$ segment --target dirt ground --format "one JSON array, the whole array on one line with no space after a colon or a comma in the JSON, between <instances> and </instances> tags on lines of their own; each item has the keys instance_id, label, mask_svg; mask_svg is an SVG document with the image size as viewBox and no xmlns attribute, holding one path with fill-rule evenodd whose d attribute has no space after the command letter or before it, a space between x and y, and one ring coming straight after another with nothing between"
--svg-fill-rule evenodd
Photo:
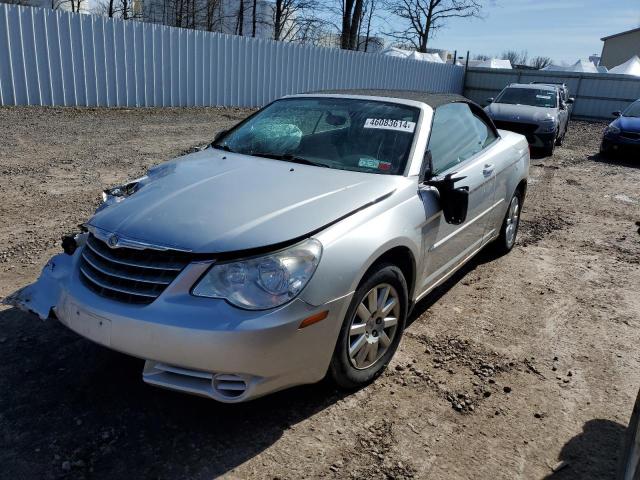
<instances>
[{"instance_id":1,"label":"dirt ground","mask_svg":"<svg viewBox=\"0 0 640 480\"><path fill-rule=\"evenodd\" d=\"M44 322L14 309L0 308L0 478L103 478L204 479L224 475L230 478L338 478L531 479L546 478L596 479L613 477L622 436L640 381L640 239L635 222L640 220L640 162L608 161L595 154L604 124L573 123L565 142L551 158L533 160L518 245L509 255L495 260L484 253L417 307L395 359L380 380L356 393L344 394L327 383L296 388L243 405L227 405L145 386L140 378L143 362L108 350L81 338L54 321ZM228 109L125 110L0 108L0 298L35 279L48 258L59 250L59 238L91 215L102 189L145 172L146 168L210 140L216 131L242 118L248 111Z\"/></svg>"}]
</instances>

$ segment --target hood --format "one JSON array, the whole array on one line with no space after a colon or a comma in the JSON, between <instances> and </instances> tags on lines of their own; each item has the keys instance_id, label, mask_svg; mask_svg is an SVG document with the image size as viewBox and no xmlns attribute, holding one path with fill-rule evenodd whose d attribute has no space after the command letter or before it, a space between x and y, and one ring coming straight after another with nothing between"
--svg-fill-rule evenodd
<instances>
[{"instance_id":1,"label":"hood","mask_svg":"<svg viewBox=\"0 0 640 480\"><path fill-rule=\"evenodd\" d=\"M557 109L524 105L517 105L497 103L492 103L487 108L487 112L492 119L506 121L515 121L539 123L546 118L552 118L557 119Z\"/></svg>"},{"instance_id":2,"label":"hood","mask_svg":"<svg viewBox=\"0 0 640 480\"><path fill-rule=\"evenodd\" d=\"M626 117L622 116L617 119L611 124L619 128L624 131L629 132L633 132L640 133L640 117Z\"/></svg>"},{"instance_id":3,"label":"hood","mask_svg":"<svg viewBox=\"0 0 640 480\"><path fill-rule=\"evenodd\" d=\"M305 236L393 192L405 178L401 176L363 173L296 164L289 162L259 158L209 149L159 165L150 171L134 194L97 212L88 224L133 240L202 253L220 253L268 246Z\"/></svg>"}]
</instances>

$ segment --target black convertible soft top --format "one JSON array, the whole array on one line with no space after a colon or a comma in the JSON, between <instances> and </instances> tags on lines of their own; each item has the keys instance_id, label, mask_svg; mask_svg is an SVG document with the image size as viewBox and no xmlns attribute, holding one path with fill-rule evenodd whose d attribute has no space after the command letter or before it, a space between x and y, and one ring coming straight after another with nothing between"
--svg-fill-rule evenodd
<instances>
[{"instance_id":1,"label":"black convertible soft top","mask_svg":"<svg viewBox=\"0 0 640 480\"><path fill-rule=\"evenodd\" d=\"M405 90L364 89L345 89L343 90L329 90L309 92L315 94L329 94L352 95L379 97L385 97L409 100L425 103L435 109L445 104L462 102L465 103L474 104L474 102L461 95L448 93L435 93Z\"/></svg>"}]
</instances>

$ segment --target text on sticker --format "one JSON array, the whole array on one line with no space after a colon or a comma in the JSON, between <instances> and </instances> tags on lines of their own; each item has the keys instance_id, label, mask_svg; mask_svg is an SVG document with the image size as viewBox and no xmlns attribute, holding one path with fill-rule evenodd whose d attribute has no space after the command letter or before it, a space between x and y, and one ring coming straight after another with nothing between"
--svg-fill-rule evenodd
<instances>
[{"instance_id":1,"label":"text on sticker","mask_svg":"<svg viewBox=\"0 0 640 480\"><path fill-rule=\"evenodd\" d=\"M367 118L364 125L364 128L382 129L400 131L404 132L413 133L415 129L415 122L408 121L402 120L386 119L378 118Z\"/></svg>"}]
</instances>

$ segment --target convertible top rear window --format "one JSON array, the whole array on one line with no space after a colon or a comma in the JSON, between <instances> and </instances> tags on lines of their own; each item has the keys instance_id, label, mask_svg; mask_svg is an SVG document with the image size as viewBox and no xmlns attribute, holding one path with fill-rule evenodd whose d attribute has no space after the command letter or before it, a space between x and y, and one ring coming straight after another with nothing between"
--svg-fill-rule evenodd
<instances>
[{"instance_id":1,"label":"convertible top rear window","mask_svg":"<svg viewBox=\"0 0 640 480\"><path fill-rule=\"evenodd\" d=\"M389 102L360 99L300 97L279 100L269 105L222 137L214 146L238 153L339 169L382 174L403 174L416 132L420 112L419 108Z\"/></svg>"}]
</instances>

